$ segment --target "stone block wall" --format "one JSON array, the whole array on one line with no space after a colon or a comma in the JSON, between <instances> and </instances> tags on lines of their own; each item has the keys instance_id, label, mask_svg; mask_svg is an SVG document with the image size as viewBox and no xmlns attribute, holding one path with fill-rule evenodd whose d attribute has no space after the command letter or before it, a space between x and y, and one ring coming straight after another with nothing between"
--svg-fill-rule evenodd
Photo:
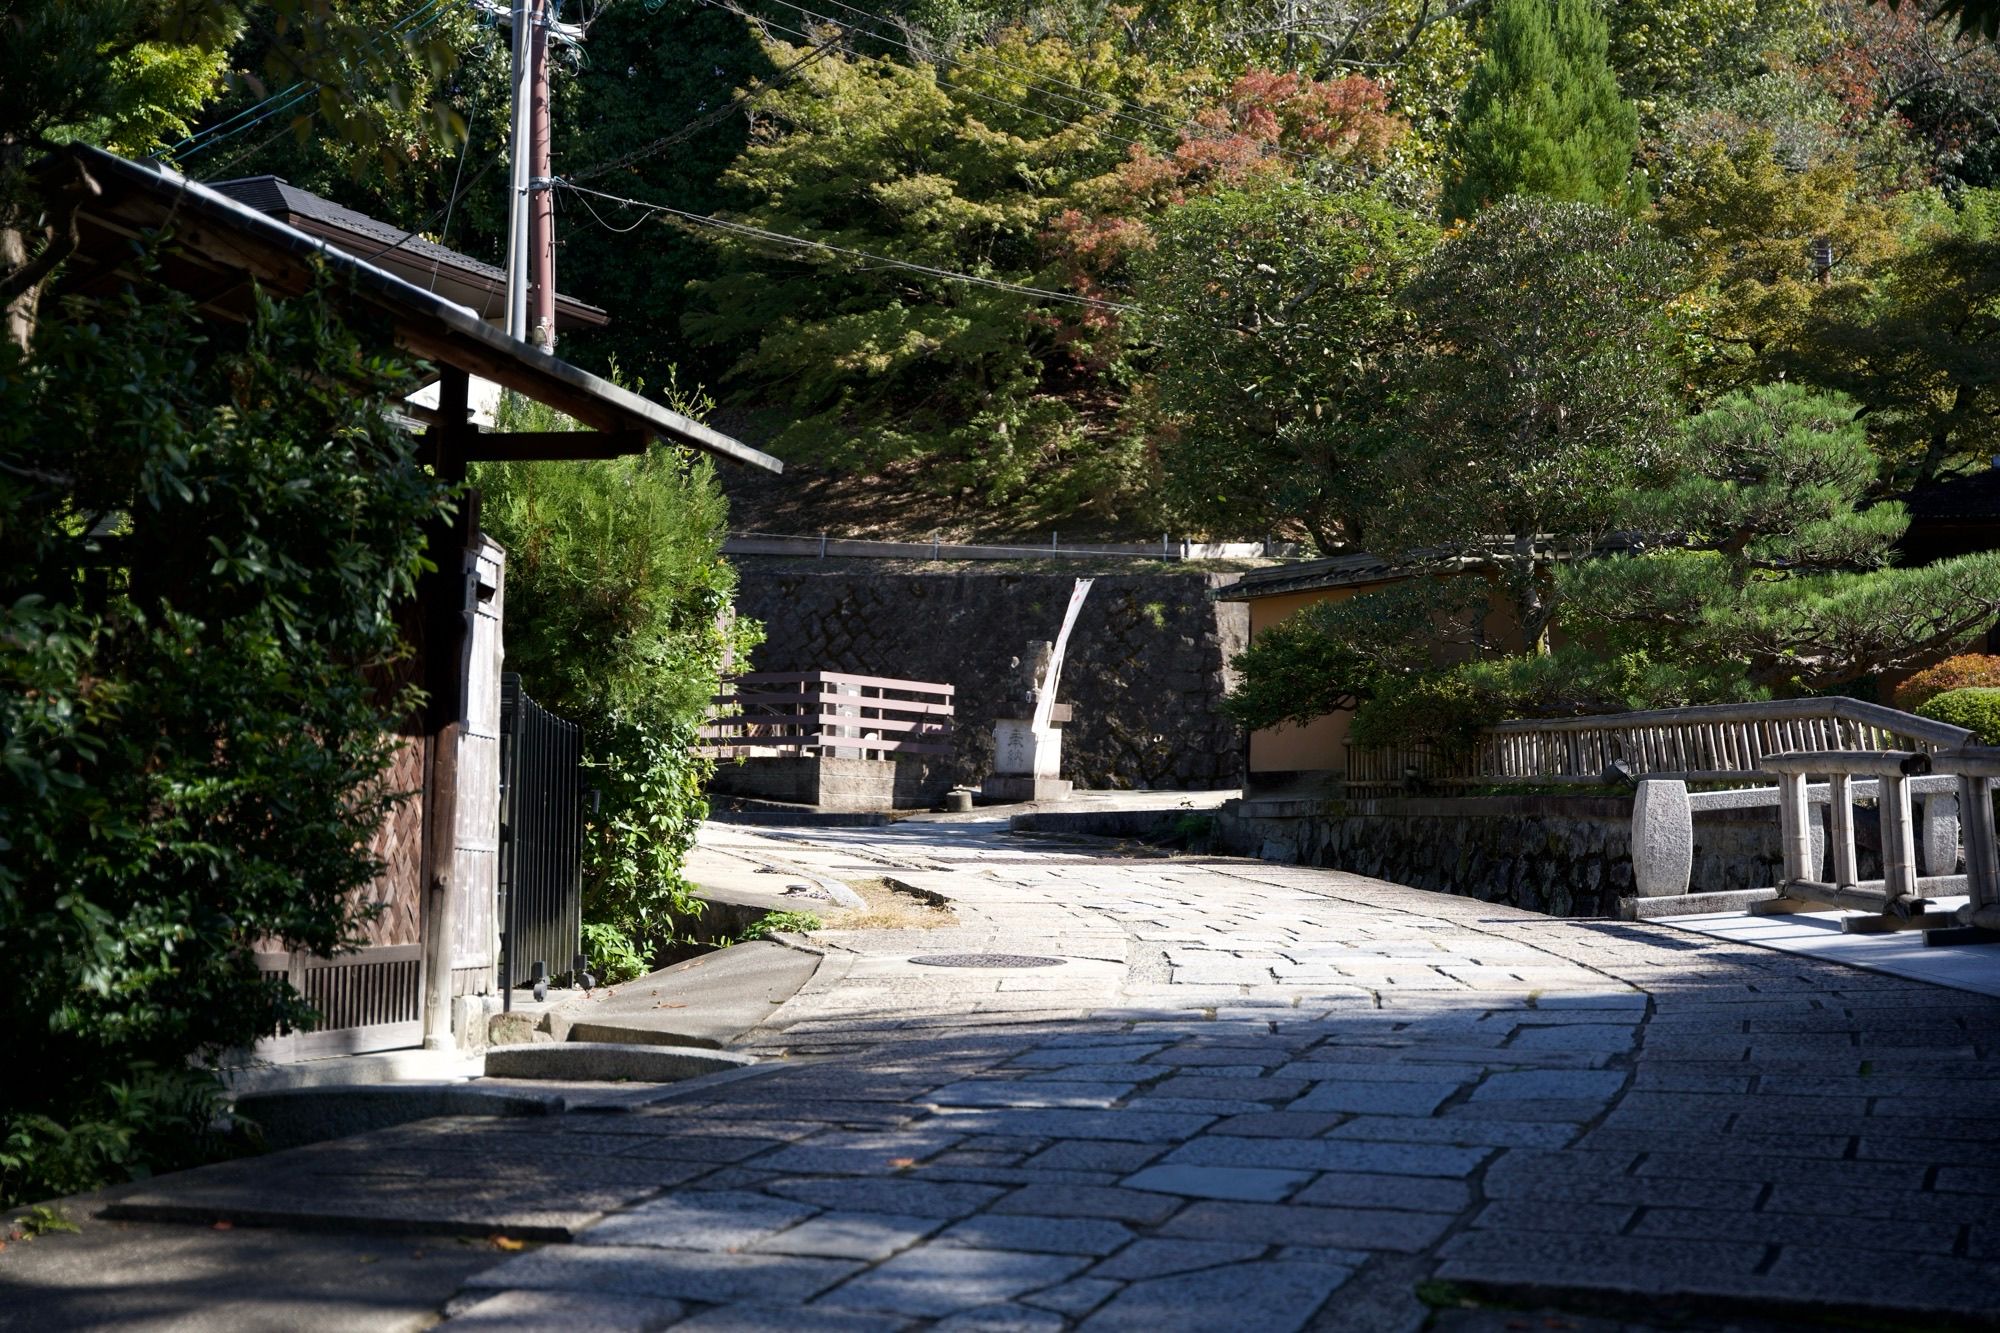
<instances>
[{"instance_id":1,"label":"stone block wall","mask_svg":"<svg viewBox=\"0 0 2000 1333\"><path fill-rule=\"evenodd\" d=\"M1420 888L1496 902L1557 916L1617 916L1619 899L1634 896L1630 798L1542 797L1384 799L1361 801L1245 801L1227 806L1216 816L1215 851L1342 870ZM1692 892L1764 888L1777 879L1782 860L1775 809L1720 811L1695 816Z\"/></svg>"},{"instance_id":2,"label":"stone block wall","mask_svg":"<svg viewBox=\"0 0 2000 1333\"><path fill-rule=\"evenodd\" d=\"M1011 664L1031 640L1056 638L1076 574L987 571L947 573L799 569L794 562L739 558L738 613L764 622L767 640L753 653L750 670L781 672L819 669L949 683L958 691L956 753L928 765L931 779L975 785L992 771L992 722L1018 676ZM1220 701L1235 681L1227 662L1248 643L1246 606L1209 600L1209 590L1234 580L1234 574L1176 573L1098 575L1071 637L1058 697L1076 714L1064 731L1062 775L1084 788L1213 789L1242 783L1244 734L1220 712Z\"/></svg>"}]
</instances>

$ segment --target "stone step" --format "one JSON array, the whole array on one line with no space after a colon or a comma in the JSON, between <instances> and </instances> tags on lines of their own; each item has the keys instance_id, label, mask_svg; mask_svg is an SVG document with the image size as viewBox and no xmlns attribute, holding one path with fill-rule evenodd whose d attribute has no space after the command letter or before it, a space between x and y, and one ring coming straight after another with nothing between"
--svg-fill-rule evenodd
<instances>
[{"instance_id":1,"label":"stone step","mask_svg":"<svg viewBox=\"0 0 2000 1333\"><path fill-rule=\"evenodd\" d=\"M490 1078L539 1079L579 1082L613 1082L668 1083L756 1064L753 1057L718 1050L631 1043L569 1042L495 1047L486 1054L485 1071Z\"/></svg>"},{"instance_id":2,"label":"stone step","mask_svg":"<svg viewBox=\"0 0 2000 1333\"><path fill-rule=\"evenodd\" d=\"M1648 920L1680 916L1740 911L1747 911L1753 904L1775 900L1779 895L1775 888L1756 889L1633 898L1622 901L1628 909L1624 914L1627 919Z\"/></svg>"},{"instance_id":3,"label":"stone step","mask_svg":"<svg viewBox=\"0 0 2000 1333\"><path fill-rule=\"evenodd\" d=\"M565 1110L565 1097L554 1093L490 1089L464 1083L377 1083L313 1086L247 1094L237 1098L232 1113L259 1126L266 1147L275 1151L440 1116L550 1116Z\"/></svg>"}]
</instances>

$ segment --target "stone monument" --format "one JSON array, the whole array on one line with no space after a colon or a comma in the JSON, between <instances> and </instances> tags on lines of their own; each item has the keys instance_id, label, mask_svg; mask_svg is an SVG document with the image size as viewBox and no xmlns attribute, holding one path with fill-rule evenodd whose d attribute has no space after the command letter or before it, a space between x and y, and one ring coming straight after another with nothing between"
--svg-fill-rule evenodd
<instances>
[{"instance_id":1,"label":"stone monument","mask_svg":"<svg viewBox=\"0 0 2000 1333\"><path fill-rule=\"evenodd\" d=\"M1092 580L1078 579L1056 642L1030 641L1026 653L1012 662L1017 673L1015 686L998 711L994 727L995 756L993 772L981 785L982 794L989 800L1013 802L1056 800L1070 793L1073 785L1060 777L1061 725L1072 719L1071 708L1055 703L1066 645Z\"/></svg>"}]
</instances>

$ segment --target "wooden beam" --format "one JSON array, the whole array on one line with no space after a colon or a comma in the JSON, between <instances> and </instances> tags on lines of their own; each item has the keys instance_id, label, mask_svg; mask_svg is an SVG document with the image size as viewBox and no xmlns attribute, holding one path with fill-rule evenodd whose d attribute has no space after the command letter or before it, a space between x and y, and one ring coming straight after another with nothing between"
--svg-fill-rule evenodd
<instances>
[{"instance_id":1,"label":"wooden beam","mask_svg":"<svg viewBox=\"0 0 2000 1333\"><path fill-rule=\"evenodd\" d=\"M607 459L645 452L647 439L639 431L533 431L468 433L457 437L454 444L460 458L468 462L553 460L568 461Z\"/></svg>"}]
</instances>

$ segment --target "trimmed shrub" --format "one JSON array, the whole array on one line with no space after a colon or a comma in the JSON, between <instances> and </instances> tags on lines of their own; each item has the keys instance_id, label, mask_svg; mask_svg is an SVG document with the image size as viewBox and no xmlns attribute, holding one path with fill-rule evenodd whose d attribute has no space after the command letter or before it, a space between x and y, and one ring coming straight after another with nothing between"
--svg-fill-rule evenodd
<instances>
[{"instance_id":1,"label":"trimmed shrub","mask_svg":"<svg viewBox=\"0 0 2000 1333\"><path fill-rule=\"evenodd\" d=\"M0 344L0 725L0 1025L7 1051L0 1091L0 1207L186 1165L210 1155L216 1082L206 1071L224 1052L317 1017L303 996L253 963L263 940L328 956L359 943L367 887L379 873L369 839L403 794L388 784L396 720L415 700L379 685L402 670L396 614L423 566L423 533L448 500L389 409L418 382L404 363L376 355L381 339L349 330L319 293L278 304L259 297L241 326L205 325L191 302L142 275L123 291L46 310L29 355Z\"/></svg>"},{"instance_id":2,"label":"trimmed shrub","mask_svg":"<svg viewBox=\"0 0 2000 1333\"><path fill-rule=\"evenodd\" d=\"M1953 656L1912 676L1896 688L1894 695L1895 706L1903 710L1923 714L1921 706L1938 696L1951 691L2000 687L2000 655L1966 653Z\"/></svg>"},{"instance_id":3,"label":"trimmed shrub","mask_svg":"<svg viewBox=\"0 0 2000 1333\"><path fill-rule=\"evenodd\" d=\"M472 478L483 494L482 523L508 550L508 664L539 703L583 726L584 782L597 796L585 806L582 872L587 957L593 972L609 984L657 965L659 951L674 941L675 922L700 913L680 865L707 810L703 789L713 765L692 750L725 661L744 661L762 630L729 614L735 573L721 555L727 508L710 463L661 444L643 454L596 462L481 463ZM576 423L549 409L508 396L496 418L503 429L577 430ZM670 402L697 418L706 404L679 395L669 383Z\"/></svg>"},{"instance_id":4,"label":"trimmed shrub","mask_svg":"<svg viewBox=\"0 0 2000 1333\"><path fill-rule=\"evenodd\" d=\"M1981 687L1951 690L1928 699L1916 711L1921 716L1965 728L1973 732L1975 741L1984 745L2000 745L2000 688Z\"/></svg>"}]
</instances>

